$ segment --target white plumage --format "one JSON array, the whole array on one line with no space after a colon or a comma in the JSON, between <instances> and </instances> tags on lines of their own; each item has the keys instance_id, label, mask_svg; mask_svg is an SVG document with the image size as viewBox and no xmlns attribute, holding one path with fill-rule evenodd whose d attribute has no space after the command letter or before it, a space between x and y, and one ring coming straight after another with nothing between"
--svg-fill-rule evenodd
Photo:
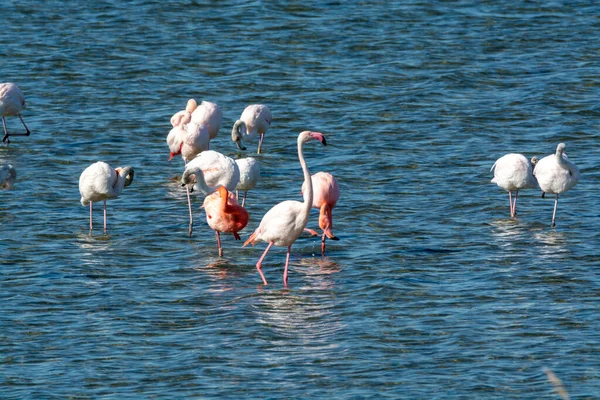
<instances>
[{"instance_id":1,"label":"white plumage","mask_svg":"<svg viewBox=\"0 0 600 400\"><path fill-rule=\"evenodd\" d=\"M580 178L580 174L579 170L574 163L569 160L565 152L566 147L564 143L560 143L557 147L555 154L549 155L543 158L537 163L533 172L542 191L542 198L546 193L551 194L556 194L555 203L552 220L552 226L555 227L555 218L559 194L565 193L576 185Z\"/></svg>"},{"instance_id":2,"label":"white plumage","mask_svg":"<svg viewBox=\"0 0 600 400\"><path fill-rule=\"evenodd\" d=\"M182 185L194 184L194 189L199 190L206 195L210 194L219 186L223 186L229 191L234 191L240 179L240 172L238 167L234 160L218 152L212 150L208 150L201 153L186 165L181 181Z\"/></svg>"},{"instance_id":3,"label":"white plumage","mask_svg":"<svg viewBox=\"0 0 600 400\"><path fill-rule=\"evenodd\" d=\"M203 151L208 150L210 138L206 127L199 125L192 121L191 122L173 127L167 136L166 140L170 150L170 161L175 155L180 155L186 164Z\"/></svg>"},{"instance_id":4,"label":"white plumage","mask_svg":"<svg viewBox=\"0 0 600 400\"><path fill-rule=\"evenodd\" d=\"M186 105L186 109L178 112L171 117L170 121L172 126L175 127L189 123L191 120L191 116L193 112L197 107L197 102L193 99L189 99Z\"/></svg>"},{"instance_id":5,"label":"white plumage","mask_svg":"<svg viewBox=\"0 0 600 400\"><path fill-rule=\"evenodd\" d=\"M533 157L530 162L524 155L512 153L503 156L497 160L491 168L494 173L494 178L490 181L497 184L501 188L508 191L509 197L511 218L516 216L516 203L519 190L527 188L533 188L537 187L537 183L533 173L533 167L538 161L537 157ZM512 192L515 191L514 203L512 199Z\"/></svg>"},{"instance_id":6,"label":"white plumage","mask_svg":"<svg viewBox=\"0 0 600 400\"><path fill-rule=\"evenodd\" d=\"M221 126L222 116L222 110L217 104L207 101L202 101L195 109L192 113L191 120L201 126L205 126L208 131L210 141L216 137Z\"/></svg>"},{"instance_id":7,"label":"white plumage","mask_svg":"<svg viewBox=\"0 0 600 400\"><path fill-rule=\"evenodd\" d=\"M9 82L5 83L0 83L0 116L2 120L5 136L4 134L3 142L10 143L9 136L29 136L30 132L20 114L23 109L25 109L25 99L22 91L16 84ZM8 132L5 117L8 116L18 116L27 132L18 134Z\"/></svg>"},{"instance_id":8,"label":"white plumage","mask_svg":"<svg viewBox=\"0 0 600 400\"><path fill-rule=\"evenodd\" d=\"M243 191L244 194L241 206L244 207L247 192L255 187L260 177L260 164L255 158L249 157L248 158L236 159L235 161L238 166L240 173L240 178L238 183L236 187L236 196L239 201L238 191Z\"/></svg>"},{"instance_id":9,"label":"white plumage","mask_svg":"<svg viewBox=\"0 0 600 400\"><path fill-rule=\"evenodd\" d=\"M13 166L9 164L6 164L0 167L0 188L7 189L11 189L15 183L17 175L16 171Z\"/></svg>"},{"instance_id":10,"label":"white plumage","mask_svg":"<svg viewBox=\"0 0 600 400\"><path fill-rule=\"evenodd\" d=\"M258 104L254 104L246 107L241 116L235 123L232 130L232 139L241 150L247 150L242 144L242 141L254 141L259 135L259 142L257 152L260 155L263 140L265 134L269 128L272 121L272 115L270 110L266 105Z\"/></svg>"}]
</instances>

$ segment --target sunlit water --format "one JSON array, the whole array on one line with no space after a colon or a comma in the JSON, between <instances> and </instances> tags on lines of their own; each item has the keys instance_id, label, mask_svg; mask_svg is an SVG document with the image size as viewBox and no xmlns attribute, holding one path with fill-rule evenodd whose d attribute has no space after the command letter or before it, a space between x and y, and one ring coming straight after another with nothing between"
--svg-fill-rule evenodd
<instances>
[{"instance_id":1,"label":"sunlit water","mask_svg":"<svg viewBox=\"0 0 600 400\"><path fill-rule=\"evenodd\" d=\"M0 148L0 163L13 163L19 174L13 190L0 192L0 398L6 398L304 398L532 398L556 398L542 368L556 372L573 398L595 398L600 392L600 305L598 189L599 133L598 6L593 2L489 3L469 2L302 2L188 1L178 5L163 1L45 2L20 0L3 5L0 35L0 80L19 83L29 105L23 116L33 133ZM260 156L263 180L248 195L249 226L240 234L245 240L271 206L284 199L300 199L302 176L296 153L296 135L305 128L325 133L329 146L307 143L305 153L311 172L328 171L337 177L343 194L334 211L334 231L342 240L327 243L328 257L321 258L319 238L302 237L293 245L288 289L281 282L286 249L272 248L263 265L269 285L264 287L254 266L266 245L244 248L229 235L223 237L225 256L218 258L214 234L206 224L199 195L194 195L195 232L189 239L186 194L173 178L182 173L182 160L169 161L165 139L171 114L184 108L189 97L217 102L224 111L223 127L211 147L232 157L255 156L256 143L241 153L230 140L231 127L248 103L266 103L275 117ZM516 221L509 218L507 194L490 182L493 161L509 151L541 156L552 153L561 140L582 174L580 184L560 198L556 229L550 227L554 197L541 198L539 189L520 192ZM93 235L88 233L88 209L79 203L78 178L85 167L98 160L135 167L135 182L108 204L108 234L103 235L101 204L95 207ZM17 118L6 119L10 130L23 129ZM318 230L316 209L308 226Z\"/></svg>"}]
</instances>

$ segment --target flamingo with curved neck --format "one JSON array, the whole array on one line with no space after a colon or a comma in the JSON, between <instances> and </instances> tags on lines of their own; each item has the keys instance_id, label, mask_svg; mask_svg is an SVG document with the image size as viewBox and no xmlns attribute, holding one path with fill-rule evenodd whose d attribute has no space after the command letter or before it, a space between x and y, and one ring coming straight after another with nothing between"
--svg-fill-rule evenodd
<instances>
[{"instance_id":1,"label":"flamingo with curved neck","mask_svg":"<svg viewBox=\"0 0 600 400\"><path fill-rule=\"evenodd\" d=\"M318 132L304 131L299 134L297 141L299 162L302 168L306 185L306 189L303 193L303 202L292 200L283 201L270 209L263 217L259 226L245 242L244 246L262 241L267 242L268 246L257 263L256 267L263 281L264 285L268 285L261 267L262 263L267 253L273 245L278 246L287 246L286 262L283 277L284 285L287 286L289 261L291 250L291 246L302 233L308 221L313 201L313 191L311 177L303 153L303 147L305 143L311 140L319 140L323 145L327 144L323 134Z\"/></svg>"},{"instance_id":2,"label":"flamingo with curved neck","mask_svg":"<svg viewBox=\"0 0 600 400\"><path fill-rule=\"evenodd\" d=\"M238 120L234 124L232 131L232 139L240 150L247 150L242 144L242 140L249 141L254 141L258 135L259 139L257 153L260 154L263 140L266 132L269 128L272 121L272 115L270 110L266 105L258 104L254 104L246 107Z\"/></svg>"},{"instance_id":3,"label":"flamingo with curved neck","mask_svg":"<svg viewBox=\"0 0 600 400\"><path fill-rule=\"evenodd\" d=\"M219 256L223 256L223 251L220 238L220 232L231 232L236 240L240 240L239 232L247 225L249 218L248 212L239 204L235 196L231 193L223 186L219 186L217 190L206 197L202 206L205 210L208 225L215 231Z\"/></svg>"}]
</instances>

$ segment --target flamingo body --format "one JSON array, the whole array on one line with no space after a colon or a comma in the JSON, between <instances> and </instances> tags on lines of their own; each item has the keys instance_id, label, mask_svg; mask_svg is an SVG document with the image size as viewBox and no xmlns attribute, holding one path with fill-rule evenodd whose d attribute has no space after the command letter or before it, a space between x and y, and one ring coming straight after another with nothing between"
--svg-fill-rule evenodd
<instances>
[{"instance_id":1,"label":"flamingo body","mask_svg":"<svg viewBox=\"0 0 600 400\"><path fill-rule=\"evenodd\" d=\"M239 168L233 159L213 150L208 150L203 152L187 164L181 181L182 185L195 184L194 189L199 190L205 194L210 194L219 186L223 186L229 191L233 191L239 182L240 176Z\"/></svg>"},{"instance_id":2,"label":"flamingo body","mask_svg":"<svg viewBox=\"0 0 600 400\"><path fill-rule=\"evenodd\" d=\"M236 160L235 161L238 166L240 173L240 178L238 183L236 187L236 191L243 191L244 194L242 202L242 206L244 206L247 192L248 191L254 188L260 178L260 164L255 158L250 157Z\"/></svg>"},{"instance_id":3,"label":"flamingo body","mask_svg":"<svg viewBox=\"0 0 600 400\"><path fill-rule=\"evenodd\" d=\"M222 111L218 104L207 101L202 101L191 114L191 120L201 126L205 126L208 131L209 136L211 140L216 137L221 126L222 118Z\"/></svg>"},{"instance_id":4,"label":"flamingo body","mask_svg":"<svg viewBox=\"0 0 600 400\"><path fill-rule=\"evenodd\" d=\"M267 253L272 246L288 246L286 261L283 278L284 285L287 285L288 269L291 250L291 246L300 235L306 226L309 216L313 201L313 192L310 174L303 155L303 147L305 143L312 139L318 140L326 146L326 141L322 134L318 132L303 131L299 134L297 142L298 146L298 157L303 171L307 189L303 194L303 202L291 200L284 201L276 205L267 212L263 217L258 227L244 244L244 246L262 241L268 242L268 246L256 265L256 266L265 286L267 282L262 272L261 265Z\"/></svg>"},{"instance_id":5,"label":"flamingo body","mask_svg":"<svg viewBox=\"0 0 600 400\"><path fill-rule=\"evenodd\" d=\"M516 202L519 190L527 188L533 188L537 187L537 181L533 174L533 168L538 161L537 157L533 157L531 161L521 154L511 153L503 156L496 161L489 171L494 171L494 177L491 181L509 193L510 211L511 217L516 217ZM515 192L514 202L512 199L512 192Z\"/></svg>"},{"instance_id":6,"label":"flamingo body","mask_svg":"<svg viewBox=\"0 0 600 400\"><path fill-rule=\"evenodd\" d=\"M326 238L334 240L339 240L332 232L333 225L332 216L332 211L340 197L340 190L337 181L330 173L324 172L318 172L311 177L313 188L313 200L312 207L320 210L319 221L319 227L323 230L322 241L322 255L325 256L325 242ZM302 186L302 194L307 188L307 184L305 181Z\"/></svg>"},{"instance_id":7,"label":"flamingo body","mask_svg":"<svg viewBox=\"0 0 600 400\"><path fill-rule=\"evenodd\" d=\"M92 202L104 201L104 229L106 232L106 200L118 197L124 187L128 186L133 182L134 171L131 166L121 167L114 169L104 162L99 161L86 168L82 173L79 180L79 188L81 196L81 203L83 206L90 205L90 231L92 228Z\"/></svg>"},{"instance_id":8,"label":"flamingo body","mask_svg":"<svg viewBox=\"0 0 600 400\"><path fill-rule=\"evenodd\" d=\"M2 120L5 136L4 134L3 142L9 142L9 136L21 135L24 136L29 136L30 132L20 114L22 110L26 107L25 102L25 98L22 91L15 83L8 82L6 83L0 83L0 116ZM26 130L25 133L16 134L8 132L5 119L8 116L18 116Z\"/></svg>"},{"instance_id":9,"label":"flamingo body","mask_svg":"<svg viewBox=\"0 0 600 400\"><path fill-rule=\"evenodd\" d=\"M166 140L170 150L170 161L175 155L180 155L186 164L203 151L208 150L210 138L206 127L202 126L190 121L189 123L173 127L169 133Z\"/></svg>"},{"instance_id":10,"label":"flamingo body","mask_svg":"<svg viewBox=\"0 0 600 400\"><path fill-rule=\"evenodd\" d=\"M0 167L0 188L7 189L11 189L15 183L17 175L16 171L13 166L9 164L6 164Z\"/></svg>"},{"instance_id":11,"label":"flamingo body","mask_svg":"<svg viewBox=\"0 0 600 400\"><path fill-rule=\"evenodd\" d=\"M557 147L555 154L549 155L543 158L537 163L533 172L542 191L542 198L546 193L551 194L556 194L555 205L552 220L552 226L555 227L555 219L559 194L565 193L576 185L580 178L580 172L576 165L569 160L565 152L566 147L564 143L560 143Z\"/></svg>"},{"instance_id":12,"label":"flamingo body","mask_svg":"<svg viewBox=\"0 0 600 400\"><path fill-rule=\"evenodd\" d=\"M242 144L242 141L255 141L258 136L259 138L259 143L257 153L260 154L263 139L265 134L269 128L272 121L272 115L270 110L266 105L258 104L254 104L246 107L237 121L236 121L232 130L232 139L241 150L245 150Z\"/></svg>"}]
</instances>

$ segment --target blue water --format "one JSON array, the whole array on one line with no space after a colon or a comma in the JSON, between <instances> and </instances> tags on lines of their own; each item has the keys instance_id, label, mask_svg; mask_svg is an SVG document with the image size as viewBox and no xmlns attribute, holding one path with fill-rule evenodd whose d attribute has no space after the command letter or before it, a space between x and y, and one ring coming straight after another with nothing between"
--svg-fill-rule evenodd
<instances>
[{"instance_id":1,"label":"blue water","mask_svg":"<svg viewBox=\"0 0 600 400\"><path fill-rule=\"evenodd\" d=\"M290 398L525 399L558 398L543 369L552 369L573 398L598 398L600 391L600 219L598 214L600 85L597 38L600 8L593 1L555 2L335 2L188 1L179 3L146 0L93 3L21 0L4 2L0 35L0 80L18 83L28 100L23 116L33 134L0 147L0 164L12 163L19 174L14 189L0 192L0 397L4 399L76 398ZM174 181L183 171L181 159L168 160L169 118L191 98L215 101L224 110L223 127L210 147L232 157L255 156L256 144L241 153L230 140L231 127L247 104L268 103L274 116L260 156L262 179L246 200L251 222L241 235L246 240L268 208L285 199L298 199L303 176L296 155L296 136L305 129L323 132L329 145L307 144L305 154L311 172L328 171L338 178L342 195L333 213L338 242L329 241L327 258L321 258L318 238L302 237L293 245L288 289L281 282L286 249L272 248L262 266L270 285L264 287L254 266L266 245L244 248L229 235L223 237L224 257L218 258L214 234L206 224L199 194L194 195L195 233L189 239L186 192ZM519 193L518 219L509 219L507 194L490 182L494 160L509 152L541 156L553 153L558 142L566 142L569 158L581 169L581 182L559 200L556 229L550 226L554 198L532 189ZM108 233L103 235L100 204L95 208L93 234L88 233L88 208L79 204L78 178L87 165L98 160L136 168L135 182L108 204ZM17 118L6 118L10 131L23 129ZM309 227L317 229L317 210L313 210Z\"/></svg>"}]
</instances>

